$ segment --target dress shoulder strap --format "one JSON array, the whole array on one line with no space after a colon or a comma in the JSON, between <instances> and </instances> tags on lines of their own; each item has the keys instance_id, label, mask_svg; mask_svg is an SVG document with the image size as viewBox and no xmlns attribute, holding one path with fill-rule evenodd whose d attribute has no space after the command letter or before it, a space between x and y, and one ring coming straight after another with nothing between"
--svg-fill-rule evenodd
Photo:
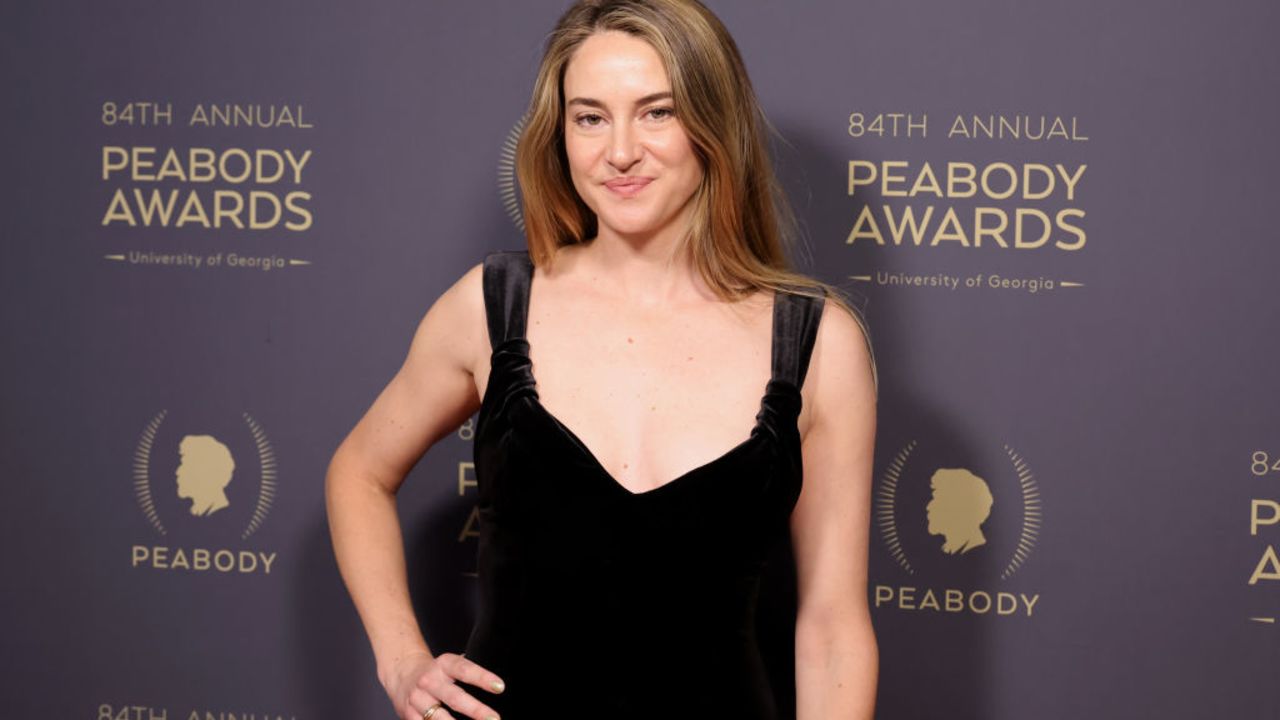
<instances>
[{"instance_id":1,"label":"dress shoulder strap","mask_svg":"<svg viewBox=\"0 0 1280 720\"><path fill-rule=\"evenodd\" d=\"M508 340L525 337L529 295L533 266L527 250L501 250L486 254L483 264L483 294L490 342L493 348ZM825 298L778 291L773 307L772 378L788 381L798 388L803 386L825 302Z\"/></svg>"},{"instance_id":2,"label":"dress shoulder strap","mask_svg":"<svg viewBox=\"0 0 1280 720\"><path fill-rule=\"evenodd\" d=\"M505 340L525 337L528 302L533 266L527 250L503 250L490 253L484 257L482 280L485 310L491 347L495 348Z\"/></svg>"},{"instance_id":3,"label":"dress shoulder strap","mask_svg":"<svg viewBox=\"0 0 1280 720\"><path fill-rule=\"evenodd\" d=\"M774 304L772 352L772 378L791 382L797 388L801 388L808 369L809 362L825 304L825 298L780 291L776 296Z\"/></svg>"}]
</instances>

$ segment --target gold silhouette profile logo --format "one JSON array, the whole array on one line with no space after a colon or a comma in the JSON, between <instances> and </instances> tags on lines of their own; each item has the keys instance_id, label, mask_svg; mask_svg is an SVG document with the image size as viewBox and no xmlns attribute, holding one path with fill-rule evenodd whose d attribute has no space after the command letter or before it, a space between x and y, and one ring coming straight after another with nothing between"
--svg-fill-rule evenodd
<instances>
[{"instance_id":1,"label":"gold silhouette profile logo","mask_svg":"<svg viewBox=\"0 0 1280 720\"><path fill-rule=\"evenodd\" d=\"M929 535L944 535L942 551L947 554L962 554L987 543L980 527L990 515L994 499L986 482L965 468L938 468L929 480L932 496L926 507Z\"/></svg>"},{"instance_id":2,"label":"gold silhouette profile logo","mask_svg":"<svg viewBox=\"0 0 1280 720\"><path fill-rule=\"evenodd\" d=\"M240 413L243 436L237 437L224 425L219 438L209 434L186 433L185 428L166 433L166 419L170 413L168 409L159 411L143 429L134 453L133 470L133 488L140 508L149 522L161 536L170 534L162 514L174 510L173 498L191 501L188 516L204 519L218 512L219 521L245 519L240 539L247 539L262 526L272 506L277 490L277 464L274 449L261 425L247 413ZM159 473L153 482L153 452L166 464L173 458L175 448L179 463L176 468ZM189 411L180 414L179 425L193 424L208 426L204 420L192 419ZM233 509L226 490L234 478L237 482L236 504ZM241 503L239 499L251 499L255 493L257 502ZM238 460L231 448L237 448Z\"/></svg>"},{"instance_id":3,"label":"gold silhouette profile logo","mask_svg":"<svg viewBox=\"0 0 1280 720\"><path fill-rule=\"evenodd\" d=\"M875 515L885 547L903 570L912 575L918 572L908 552L918 552L926 536L918 533L925 526L928 536L943 535L941 550L945 565L977 548L988 545L987 555L995 548L1004 557L1005 546L1013 545L999 577L1007 580L1024 565L1036 544L1042 525L1042 505L1038 482L1026 460L1008 444L1002 446L1007 463L982 464L982 477L964 467L939 467L917 453L918 440L910 440L888 463L875 494ZM990 544L982 528L991 516L996 494L1001 498L1001 512L1008 518L1021 514L1021 529L1016 538L994 537ZM924 500L924 483L927 476L930 493L928 501ZM900 528L898 521L900 506L906 521ZM922 506L926 517L922 522L916 513ZM928 555L917 560L929 563Z\"/></svg>"},{"instance_id":4,"label":"gold silhouette profile logo","mask_svg":"<svg viewBox=\"0 0 1280 720\"><path fill-rule=\"evenodd\" d=\"M197 516L206 516L230 506L225 491L232 478L236 463L228 447L210 435L186 435L179 444L180 462L175 474L178 498L191 500L190 514Z\"/></svg>"}]
</instances>

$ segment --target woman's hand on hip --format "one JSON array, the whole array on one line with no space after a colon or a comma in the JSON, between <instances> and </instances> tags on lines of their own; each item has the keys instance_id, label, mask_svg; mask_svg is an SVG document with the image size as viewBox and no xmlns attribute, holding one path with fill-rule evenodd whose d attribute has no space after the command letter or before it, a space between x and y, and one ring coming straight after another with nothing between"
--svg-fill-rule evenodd
<instances>
[{"instance_id":1,"label":"woman's hand on hip","mask_svg":"<svg viewBox=\"0 0 1280 720\"><path fill-rule=\"evenodd\" d=\"M386 689L401 720L422 720L425 713L438 702L443 705L430 716L430 720L456 720L461 717L477 720L499 720L498 713L474 697L456 683L460 681L499 693L505 688L503 682L496 674L459 654L445 652L433 658L428 652L406 655L397 662Z\"/></svg>"}]
</instances>

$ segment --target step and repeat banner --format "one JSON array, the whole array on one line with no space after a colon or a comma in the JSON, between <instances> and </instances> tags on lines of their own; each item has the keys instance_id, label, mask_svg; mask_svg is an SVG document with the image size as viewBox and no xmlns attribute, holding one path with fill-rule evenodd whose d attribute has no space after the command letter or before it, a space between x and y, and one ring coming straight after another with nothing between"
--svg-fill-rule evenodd
<instances>
[{"instance_id":1,"label":"step and repeat banner","mask_svg":"<svg viewBox=\"0 0 1280 720\"><path fill-rule=\"evenodd\" d=\"M1279 161L1275 3L1041 2L712 2L736 37L772 124L777 168L805 231L795 264L847 290L868 318L881 378L867 592L881 652L877 718L1280 718L1280 457L1278 241L1274 198ZM335 565L324 512L323 479L332 452L400 365L419 318L442 292L489 251L524 247L513 151L543 43L565 2L286 2L7 4L0 12L4 90L3 392L4 716L114 720L296 720L392 717L365 635ZM423 456L399 496L415 608L433 649L461 652L473 619L477 522L470 421ZM782 556L762 595L760 629L781 706L794 705L790 629L795 600Z\"/></svg>"}]
</instances>

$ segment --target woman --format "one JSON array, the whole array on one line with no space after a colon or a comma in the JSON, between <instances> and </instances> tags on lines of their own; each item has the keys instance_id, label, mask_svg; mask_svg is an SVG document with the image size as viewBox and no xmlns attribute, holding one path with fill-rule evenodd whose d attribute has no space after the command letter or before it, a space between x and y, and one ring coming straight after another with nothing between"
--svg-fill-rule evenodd
<instances>
[{"instance_id":1,"label":"woman","mask_svg":"<svg viewBox=\"0 0 1280 720\"><path fill-rule=\"evenodd\" d=\"M779 717L754 638L755 599L764 559L790 533L797 567L796 718L871 718L879 659L866 601L866 565L876 380L870 346L857 315L827 285L787 270L780 239L779 200L764 144L764 122L734 42L715 16L693 0L591 0L570 7L549 39L516 157L530 249L492 253L455 283L426 313L401 369L335 453L326 482L331 528L340 569L371 639L380 679L401 718L561 718ZM404 476L426 450L477 411L476 472L480 493L480 616L463 653L431 651L411 611L394 496Z\"/></svg>"}]
</instances>

